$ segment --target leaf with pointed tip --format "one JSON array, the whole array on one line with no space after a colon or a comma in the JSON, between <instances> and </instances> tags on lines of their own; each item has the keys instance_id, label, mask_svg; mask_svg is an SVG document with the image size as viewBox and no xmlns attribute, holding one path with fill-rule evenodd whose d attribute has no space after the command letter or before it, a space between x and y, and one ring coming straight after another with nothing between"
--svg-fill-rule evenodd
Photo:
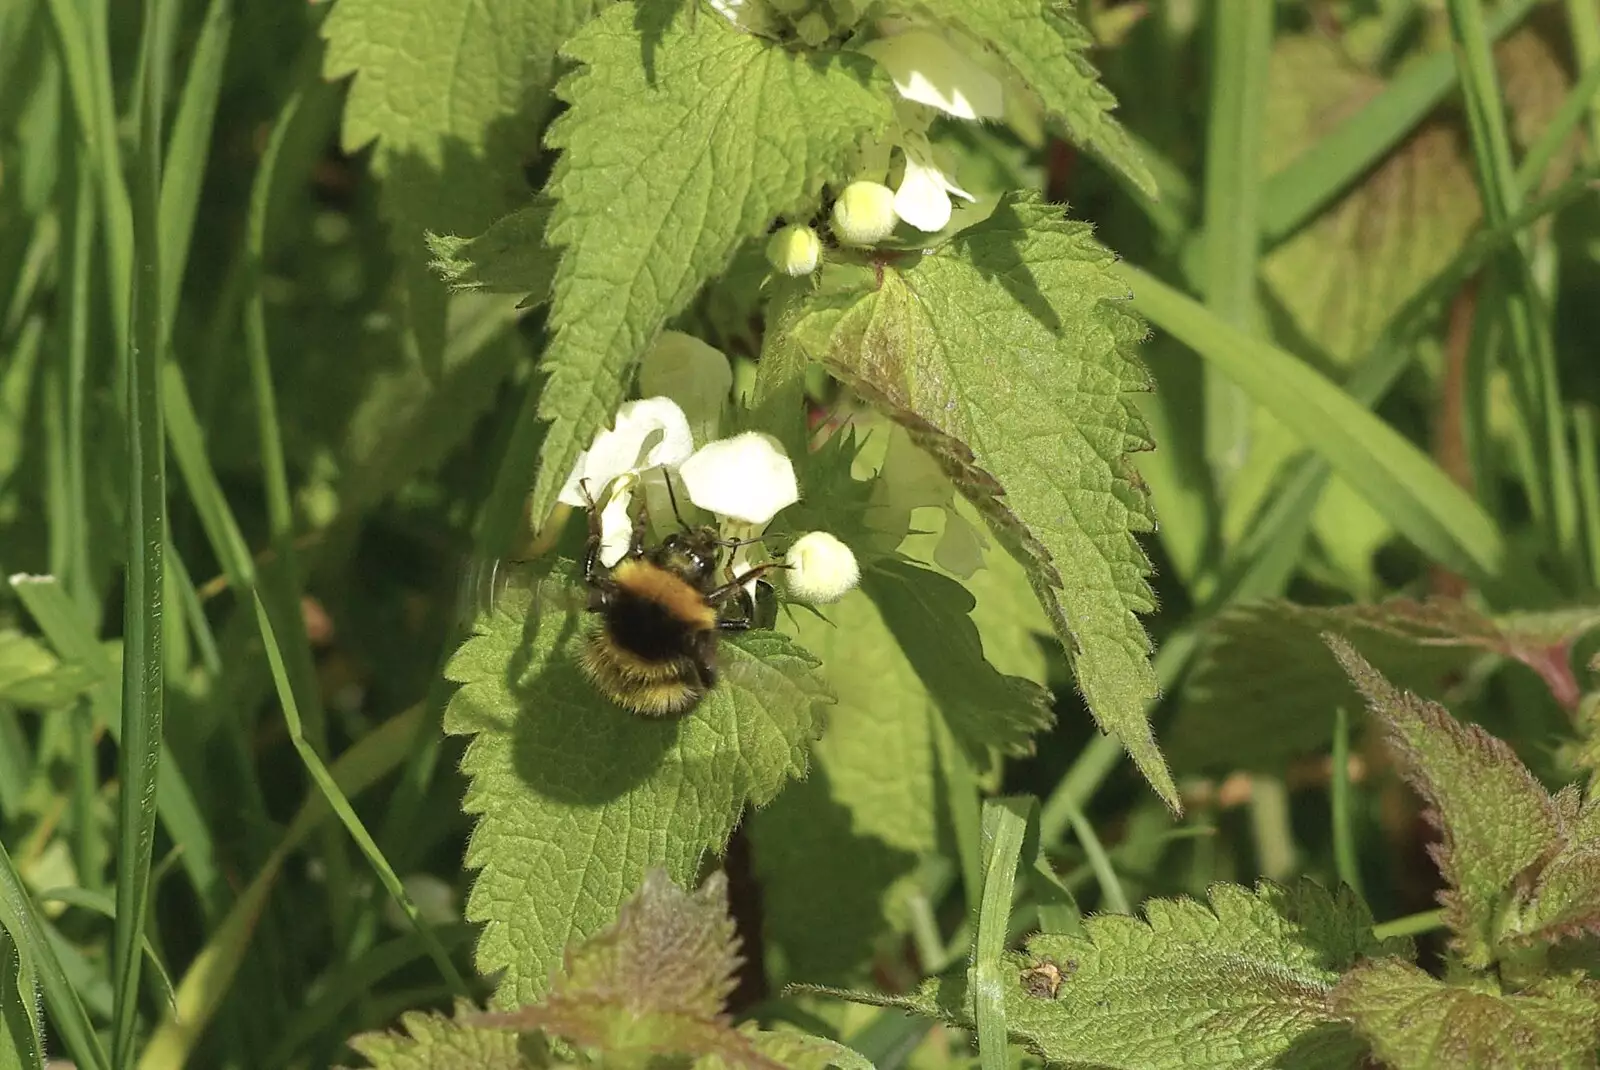
<instances>
[{"instance_id":1,"label":"leaf with pointed tip","mask_svg":"<svg viewBox=\"0 0 1600 1070\"><path fill-rule=\"evenodd\" d=\"M458 1002L453 1017L430 1012L408 1012L402 1016L399 1031L363 1034L350 1039L349 1044L375 1070L532 1070L557 1065L538 1037L520 1038L516 1033L471 1021L472 1006Z\"/></svg>"},{"instance_id":2,"label":"leaf with pointed tip","mask_svg":"<svg viewBox=\"0 0 1600 1070\"><path fill-rule=\"evenodd\" d=\"M1146 329L1126 307L1127 289L1110 269L1115 257L1093 239L1089 226L1073 223L1031 194L1004 197L991 216L934 251L882 269L882 284L837 318L824 349L811 355L911 430L1022 563L1071 661L1086 702L1103 728L1117 732L1147 780L1169 805L1177 807L1176 791L1146 719L1146 707L1158 694L1148 639L1136 615L1154 609L1146 558L1134 535L1154 527L1149 503L1127 455L1150 445L1128 392L1149 389L1149 379L1132 351ZM800 318L793 331L797 344L813 349L818 336Z\"/></svg>"},{"instance_id":3,"label":"leaf with pointed tip","mask_svg":"<svg viewBox=\"0 0 1600 1070\"><path fill-rule=\"evenodd\" d=\"M1370 711L1384 726L1388 740L1408 780L1429 805L1430 819L1441 829L1441 842L1429 849L1451 889L1441 893L1446 923L1455 934L1454 944L1470 967L1484 968L1492 961L1500 905L1516 880L1560 849L1561 818L1555 802L1505 743L1473 725L1462 725L1440 706L1393 687L1343 639L1329 635L1327 642L1342 666L1364 696Z\"/></svg>"},{"instance_id":4,"label":"leaf with pointed tip","mask_svg":"<svg viewBox=\"0 0 1600 1070\"><path fill-rule=\"evenodd\" d=\"M555 269L556 255L544 241L552 206L542 199L495 221L484 233L472 238L428 233L427 241L434 258L432 266L453 290L526 295L519 307L535 306L547 300Z\"/></svg>"},{"instance_id":5,"label":"leaf with pointed tip","mask_svg":"<svg viewBox=\"0 0 1600 1070\"><path fill-rule=\"evenodd\" d=\"M1579 1068L1594 1066L1596 1039L1600 1034L1600 983L1568 977L1550 977L1516 995L1443 983L1405 961L1390 958L1361 964L1344 977L1333 995L1334 1006L1371 1042L1375 1055L1395 1070L1422 1070L1437 1067L1508 1067Z\"/></svg>"},{"instance_id":6,"label":"leaf with pointed tip","mask_svg":"<svg viewBox=\"0 0 1600 1070\"><path fill-rule=\"evenodd\" d=\"M448 665L447 676L460 685L445 714L446 732L472 735L462 765L471 782L463 807L479 819L467 851L467 865L480 870L468 902L467 917L487 923L477 951L482 972L503 971L497 995L505 1006L529 1003L543 992L567 945L601 930L651 867L662 866L675 881L689 882L707 851L720 851L746 805L762 805L806 769L808 742L820 732L825 689L815 673L816 661L782 635L761 630L720 644L723 680L690 714L678 719L642 718L603 700L577 667L588 626L572 562L563 562L553 574L528 570L513 576Z\"/></svg>"},{"instance_id":7,"label":"leaf with pointed tip","mask_svg":"<svg viewBox=\"0 0 1600 1070\"><path fill-rule=\"evenodd\" d=\"M1093 153L1132 182L1141 192L1155 199L1159 194L1157 185L1125 130L1110 116L1117 100L1102 84L1086 53L1094 44L1092 36L1064 5L1036 0L943 0L919 5L929 16L957 27L993 49L1041 101L1048 116L1063 127L1069 139Z\"/></svg>"},{"instance_id":8,"label":"leaf with pointed tip","mask_svg":"<svg viewBox=\"0 0 1600 1070\"><path fill-rule=\"evenodd\" d=\"M542 365L548 376L538 414L549 423L529 510L537 523L549 513L577 455L615 413L637 362L669 318L684 309L705 282L724 270L744 240L763 234L776 216L810 212L826 177L842 174L863 138L878 135L890 122L892 86L863 55L802 55L737 29L724 18L695 18L679 0L644 0L636 5L618 5L577 33L562 53L582 66L557 89L571 107L551 128L546 143L563 150L548 188L556 200L548 240L561 250L550 316L553 338Z\"/></svg>"}]
</instances>

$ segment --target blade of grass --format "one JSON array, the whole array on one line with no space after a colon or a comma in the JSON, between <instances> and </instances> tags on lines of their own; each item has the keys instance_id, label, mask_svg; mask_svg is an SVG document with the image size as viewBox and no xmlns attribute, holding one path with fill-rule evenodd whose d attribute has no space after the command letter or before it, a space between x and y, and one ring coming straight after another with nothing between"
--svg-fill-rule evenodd
<instances>
[{"instance_id":1,"label":"blade of grass","mask_svg":"<svg viewBox=\"0 0 1600 1070\"><path fill-rule=\"evenodd\" d=\"M1553 339L1549 332L1550 317L1546 314L1527 259L1518 246L1499 257L1497 277L1503 291L1505 320L1516 359L1510 370L1523 420L1533 432L1537 453L1537 484L1526 488L1556 561L1575 566L1578 536L1576 506ZM1446 5L1463 89L1472 148L1486 218L1491 226L1505 223L1522 208L1504 112L1504 104L1481 4L1474 0L1448 0Z\"/></svg>"},{"instance_id":2,"label":"blade of grass","mask_svg":"<svg viewBox=\"0 0 1600 1070\"><path fill-rule=\"evenodd\" d=\"M946 811L956 846L966 908L969 919L975 917L980 905L983 874L981 835L981 806L980 789L970 761L940 716L933 719L935 749Z\"/></svg>"},{"instance_id":3,"label":"blade of grass","mask_svg":"<svg viewBox=\"0 0 1600 1070\"><path fill-rule=\"evenodd\" d=\"M313 780L361 850L389 895L411 921L445 980L457 994L470 999L470 990L429 925L423 918L388 861L369 834L319 756L306 740L296 701L264 603L257 594L254 598L255 609L291 740Z\"/></svg>"},{"instance_id":4,"label":"blade of grass","mask_svg":"<svg viewBox=\"0 0 1600 1070\"><path fill-rule=\"evenodd\" d=\"M90 693L96 719L107 727L120 748L122 731L115 663L55 578L14 575L8 581L60 658L83 665L97 681ZM204 909L209 909L218 878L214 844L191 790L163 744L163 773L156 786L156 805L167 831L181 851L180 860Z\"/></svg>"},{"instance_id":5,"label":"blade of grass","mask_svg":"<svg viewBox=\"0 0 1600 1070\"><path fill-rule=\"evenodd\" d=\"M75 886L63 886L41 892L36 898L39 903L58 903L97 914L109 920L115 920L115 903L109 894ZM170 975L148 934L142 940L143 953L153 970L151 986L159 1003L169 1008L174 1006L174 991Z\"/></svg>"},{"instance_id":6,"label":"blade of grass","mask_svg":"<svg viewBox=\"0 0 1600 1070\"><path fill-rule=\"evenodd\" d=\"M167 148L160 192L160 232L164 257L161 297L161 319L168 338L174 322L194 226L217 103L221 88L233 20L232 0L211 0L194 44L188 73L179 100Z\"/></svg>"},{"instance_id":7,"label":"blade of grass","mask_svg":"<svg viewBox=\"0 0 1600 1070\"><path fill-rule=\"evenodd\" d=\"M0 926L7 931L37 973L54 1029L81 1070L109 1070L110 1064L76 989L63 970L61 961L47 936L35 905L3 844L0 844Z\"/></svg>"},{"instance_id":8,"label":"blade of grass","mask_svg":"<svg viewBox=\"0 0 1600 1070\"><path fill-rule=\"evenodd\" d=\"M1591 106L1600 88L1600 59L1588 67L1517 166L1515 184L1520 199L1524 199L1537 193L1551 162L1580 122L1591 113Z\"/></svg>"},{"instance_id":9,"label":"blade of grass","mask_svg":"<svg viewBox=\"0 0 1600 1070\"><path fill-rule=\"evenodd\" d=\"M1330 803L1336 872L1340 881L1365 899L1355 845L1351 790L1349 777L1350 729L1348 715L1344 705L1336 708L1335 726L1332 747L1332 764L1330 780Z\"/></svg>"},{"instance_id":10,"label":"blade of grass","mask_svg":"<svg viewBox=\"0 0 1600 1070\"><path fill-rule=\"evenodd\" d=\"M40 1035L41 1029L38 1017L38 987L31 964L5 929L0 928L0 1070L43 1070L43 1046Z\"/></svg>"},{"instance_id":11,"label":"blade of grass","mask_svg":"<svg viewBox=\"0 0 1600 1070\"><path fill-rule=\"evenodd\" d=\"M1445 924L1443 909L1439 909L1419 913L1375 925L1372 932L1376 939L1381 941L1397 937L1414 936L1444 928Z\"/></svg>"},{"instance_id":12,"label":"blade of grass","mask_svg":"<svg viewBox=\"0 0 1600 1070\"><path fill-rule=\"evenodd\" d=\"M1212 85L1205 163L1204 214L1206 263L1204 291L1207 307L1223 320L1249 332L1257 315L1256 287L1261 180L1260 164L1275 9L1273 0L1236 0L1214 6ZM1219 486L1227 487L1247 456L1251 403L1244 391L1217 368L1207 364L1204 375L1206 457Z\"/></svg>"},{"instance_id":13,"label":"blade of grass","mask_svg":"<svg viewBox=\"0 0 1600 1070\"><path fill-rule=\"evenodd\" d=\"M176 989L176 1007L152 1033L139 1062L139 1070L171 1070L183 1066L227 993L240 966L271 891L286 860L333 812L320 786L308 792L292 823L252 879L239 895L220 924L209 930L209 940L195 957ZM423 713L419 704L366 734L335 761L329 771L334 784L347 797L359 795L404 761Z\"/></svg>"},{"instance_id":14,"label":"blade of grass","mask_svg":"<svg viewBox=\"0 0 1600 1070\"><path fill-rule=\"evenodd\" d=\"M1580 68L1588 72L1600 67L1600 10L1587 0L1566 0L1565 6L1574 55ZM1600 108L1586 107L1590 158L1594 159L1600 151ZM1593 105L1593 89L1584 98L1585 105Z\"/></svg>"},{"instance_id":15,"label":"blade of grass","mask_svg":"<svg viewBox=\"0 0 1600 1070\"><path fill-rule=\"evenodd\" d=\"M983 880L972 973L981 1070L1010 1070L1005 1004L1005 982L1002 965L1014 893L1017 870L1033 799L1013 797L985 800L982 811Z\"/></svg>"},{"instance_id":16,"label":"blade of grass","mask_svg":"<svg viewBox=\"0 0 1600 1070\"><path fill-rule=\"evenodd\" d=\"M1418 61L1377 96L1266 181L1262 195L1261 225L1264 243L1268 249L1287 239L1408 135L1455 87L1458 74L1451 54L1443 51ZM1537 5L1540 0L1511 0L1489 15L1486 33L1494 41L1516 28Z\"/></svg>"},{"instance_id":17,"label":"blade of grass","mask_svg":"<svg viewBox=\"0 0 1600 1070\"><path fill-rule=\"evenodd\" d=\"M1202 357L1218 366L1322 457L1403 534L1436 561L1479 581L1496 575L1505 551L1500 533L1482 508L1416 447L1307 364L1268 343L1244 334L1169 286L1124 262L1116 266L1134 293L1134 308Z\"/></svg>"},{"instance_id":18,"label":"blade of grass","mask_svg":"<svg viewBox=\"0 0 1600 1070\"><path fill-rule=\"evenodd\" d=\"M66 471L68 508L74 519L67 529L68 546L67 569L62 579L81 613L92 620L99 617L99 602L91 567L86 454L87 446L84 417L87 387L89 328L93 313L90 293L94 237L97 225L93 178L80 151L76 153L73 186L75 194L67 241L68 254L66 396Z\"/></svg>"},{"instance_id":19,"label":"blade of grass","mask_svg":"<svg viewBox=\"0 0 1600 1070\"><path fill-rule=\"evenodd\" d=\"M133 323L126 364L128 504L124 622L122 728L118 757L119 774L116 886L112 968L114 998L112 1056L115 1067L133 1065L143 938L146 928L161 757L165 687L162 632L166 533L165 445L159 376L163 345L159 201L165 72L160 34L166 0L146 0L140 46L145 82L139 116L132 199L134 270L132 299Z\"/></svg>"},{"instance_id":20,"label":"blade of grass","mask_svg":"<svg viewBox=\"0 0 1600 1070\"><path fill-rule=\"evenodd\" d=\"M1113 913L1131 914L1131 906L1109 857L1085 814L1070 795L1063 795L1061 803L1076 837L1094 874L1100 889L1104 907Z\"/></svg>"},{"instance_id":21,"label":"blade of grass","mask_svg":"<svg viewBox=\"0 0 1600 1070\"><path fill-rule=\"evenodd\" d=\"M1596 427L1597 420L1595 407L1580 403L1573 407L1572 414L1577 460L1577 494L1583 519L1590 581L1600 584L1600 439Z\"/></svg>"}]
</instances>

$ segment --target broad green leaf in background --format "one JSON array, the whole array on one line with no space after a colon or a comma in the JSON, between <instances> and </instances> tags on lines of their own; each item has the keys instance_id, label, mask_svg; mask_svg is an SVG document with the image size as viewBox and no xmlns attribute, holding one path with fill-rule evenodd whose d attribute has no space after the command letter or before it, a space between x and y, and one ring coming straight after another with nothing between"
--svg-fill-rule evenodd
<instances>
[{"instance_id":1,"label":"broad green leaf in background","mask_svg":"<svg viewBox=\"0 0 1600 1070\"><path fill-rule=\"evenodd\" d=\"M1117 100L1102 84L1087 54L1095 40L1065 6L1037 0L943 0L918 5L932 17L959 28L990 47L1017 73L1009 91L1024 86L1040 99L1049 118L1062 126L1071 140L1092 152L1151 197L1158 196L1158 187L1127 132L1110 116Z\"/></svg>"},{"instance_id":2,"label":"broad green leaf in background","mask_svg":"<svg viewBox=\"0 0 1600 1070\"><path fill-rule=\"evenodd\" d=\"M473 238L428 234L428 246L434 257L433 267L453 290L525 295L522 306L542 304L548 297L556 266L556 254L544 242L552 206L546 201L541 200L532 205L516 211L496 221L483 233Z\"/></svg>"},{"instance_id":3,"label":"broad green leaf in background","mask_svg":"<svg viewBox=\"0 0 1600 1070\"><path fill-rule=\"evenodd\" d=\"M1023 563L1069 657L1088 705L1103 728L1116 731L1157 793L1175 807L1177 795L1145 718L1145 706L1157 695L1149 642L1136 614L1154 609L1146 559L1133 534L1150 530L1154 521L1127 454L1150 446L1128 393L1150 385L1132 350L1146 330L1124 304L1128 290L1112 271L1113 255L1093 240L1091 231L1029 194L1004 198L991 216L942 248L883 270L883 282L838 319L825 350L811 355L914 432ZM800 345L813 345L801 322Z\"/></svg>"},{"instance_id":4,"label":"broad green leaf in background","mask_svg":"<svg viewBox=\"0 0 1600 1070\"><path fill-rule=\"evenodd\" d=\"M0 702L26 708L48 709L63 705L84 694L97 683L87 667L63 663L39 641L13 629L0 629Z\"/></svg>"},{"instance_id":5,"label":"broad green leaf in background","mask_svg":"<svg viewBox=\"0 0 1600 1070\"><path fill-rule=\"evenodd\" d=\"M1355 1065L1363 1045L1329 1004L1341 975L1362 958L1408 952L1408 940L1376 941L1369 910L1346 888L1334 894L1305 879L1287 887L1263 881L1254 890L1222 883L1211 887L1209 906L1190 899L1150 900L1144 905L1145 919L1109 914L1084 919L1085 936L1039 934L1028 940L1025 951L1006 955L1006 1022L1013 1036L1052 1064L1106 1070L1198 1070L1270 1065L1345 1068ZM913 997L879 1001L962 1023L970 1022L971 1009L960 985L931 981Z\"/></svg>"},{"instance_id":6,"label":"broad green leaf in background","mask_svg":"<svg viewBox=\"0 0 1600 1070\"><path fill-rule=\"evenodd\" d=\"M782 627L821 660L838 704L830 709L827 733L813 746L814 769L803 783L791 784L772 805L755 814L751 823L756 871L762 877L764 927L770 941L782 949L791 981L842 983L863 979L855 972L870 959L875 940L905 923L895 882L909 874L919 857L937 849L939 816L931 721L938 708L885 622L880 608L858 589L819 615L803 611L792 612ZM891 755L894 775L884 774Z\"/></svg>"},{"instance_id":7,"label":"broad green leaf in background","mask_svg":"<svg viewBox=\"0 0 1600 1070\"><path fill-rule=\"evenodd\" d=\"M432 362L443 343L444 287L429 271L424 232L469 235L482 233L495 219L528 200L524 166L538 148L538 132L553 103L550 91L557 73L557 50L565 39L604 5L604 0L488 0L467 4L446 0L339 0L321 29L328 45L323 74L331 79L356 74L347 100L341 142L350 153L377 139L371 168L383 181L383 203L395 226L395 241L406 276L410 320L423 354Z\"/></svg>"},{"instance_id":8,"label":"broad green leaf in background","mask_svg":"<svg viewBox=\"0 0 1600 1070\"><path fill-rule=\"evenodd\" d=\"M566 566L555 575L516 575L447 667L448 678L463 685L446 708L445 731L472 735L462 766L472 781L463 807L479 819L467 852L467 865L480 870L468 902L467 918L487 923L478 950L478 965L485 974L503 970L497 994L502 1005L517 1006L541 995L567 944L601 930L649 868L660 865L676 880L690 881L706 853L721 850L745 806L768 803L789 779L804 775L808 742L820 733L824 689L814 672L816 661L783 636L764 631L721 644L722 683L682 719L645 719L604 701L579 670L577 660L589 619L581 611L582 589Z\"/></svg>"},{"instance_id":9,"label":"broad green leaf in background","mask_svg":"<svg viewBox=\"0 0 1600 1070\"><path fill-rule=\"evenodd\" d=\"M1441 1066L1580 1068L1594 1065L1595 1037L1600 1034L1600 983L1568 977L1549 977L1519 994L1505 995L1483 988L1445 984L1405 961L1390 958L1361 964L1343 979L1334 994L1334 1004L1371 1043L1375 1055L1394 1070L1419 1070Z\"/></svg>"},{"instance_id":10,"label":"broad green leaf in background","mask_svg":"<svg viewBox=\"0 0 1600 1070\"><path fill-rule=\"evenodd\" d=\"M1493 960L1502 903L1516 879L1557 849L1562 828L1561 809L1504 742L1475 726L1458 723L1443 707L1394 688L1343 639L1329 636L1328 645L1365 698L1371 714L1382 723L1405 776L1428 803L1443 838L1432 852L1450 889L1440 894L1456 947L1469 967L1484 968Z\"/></svg>"},{"instance_id":11,"label":"broad green leaf in background","mask_svg":"<svg viewBox=\"0 0 1600 1070\"><path fill-rule=\"evenodd\" d=\"M515 1032L469 1021L472 1005L459 1001L453 1017L431 1012L410 1012L402 1015L397 1031L362 1034L351 1039L348 1044L376 1070L527 1070L556 1064L537 1037L528 1043Z\"/></svg>"},{"instance_id":12,"label":"broad green leaf in background","mask_svg":"<svg viewBox=\"0 0 1600 1070\"><path fill-rule=\"evenodd\" d=\"M1578 685L1570 666L1570 644L1600 624L1600 610L1593 607L1491 618L1460 602L1391 599L1378 604L1312 608L1274 599L1227 608L1209 625L1206 646L1184 690L1182 703L1168 736L1168 751L1176 768L1187 770L1236 768L1264 772L1279 770L1286 760L1328 746L1336 707L1355 705L1357 694L1319 636L1326 631L1347 637L1385 676L1428 698L1447 699L1450 687L1474 660L1486 653L1517 660L1540 675L1560 703L1569 708L1576 704Z\"/></svg>"},{"instance_id":13,"label":"broad green leaf in background","mask_svg":"<svg viewBox=\"0 0 1600 1070\"><path fill-rule=\"evenodd\" d=\"M549 513L579 451L609 419L625 395L637 359L648 349L667 319L683 309L706 281L722 272L745 239L763 234L773 219L786 214L809 217L825 180L848 180L847 165L863 138L877 136L890 120L893 89L865 56L799 54L740 30L721 17L698 18L674 0L643 0L639 5L619 5L587 25L562 51L581 66L558 90L571 107L553 126L546 141L563 151L548 188L557 200L547 240L560 250L550 320L555 333L542 365L550 376L540 400L539 415L550 423L529 511L537 524Z\"/></svg>"}]
</instances>

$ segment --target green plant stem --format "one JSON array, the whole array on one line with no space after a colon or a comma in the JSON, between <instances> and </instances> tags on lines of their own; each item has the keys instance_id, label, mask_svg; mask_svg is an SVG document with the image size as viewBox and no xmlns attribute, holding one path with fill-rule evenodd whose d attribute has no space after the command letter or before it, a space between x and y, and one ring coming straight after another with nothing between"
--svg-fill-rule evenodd
<instances>
[{"instance_id":1,"label":"green plant stem","mask_svg":"<svg viewBox=\"0 0 1600 1070\"><path fill-rule=\"evenodd\" d=\"M1330 779L1330 805L1336 870L1339 880L1365 899L1355 844L1352 794L1349 778L1350 730L1348 714L1344 706L1338 706L1335 712L1335 727L1332 748L1332 765Z\"/></svg>"},{"instance_id":2,"label":"green plant stem","mask_svg":"<svg viewBox=\"0 0 1600 1070\"><path fill-rule=\"evenodd\" d=\"M1284 880L1294 872L1297 853L1293 837L1288 792L1282 778L1257 775L1252 778L1250 809L1252 834L1256 849L1259 871L1269 879Z\"/></svg>"},{"instance_id":3,"label":"green plant stem","mask_svg":"<svg viewBox=\"0 0 1600 1070\"><path fill-rule=\"evenodd\" d=\"M1007 1040L1005 997L1006 989L1002 959L1006 944L1017 869L1032 801L1023 797L985 800L982 815L983 881L972 972L981 1070L1009 1070L1011 1063Z\"/></svg>"},{"instance_id":4,"label":"green plant stem","mask_svg":"<svg viewBox=\"0 0 1600 1070\"><path fill-rule=\"evenodd\" d=\"M1600 68L1600 12L1590 0L1566 0L1565 5L1569 30L1578 67L1587 72ZM1587 107L1589 152L1592 159L1600 157L1600 107L1594 104L1594 91L1592 86L1584 98Z\"/></svg>"},{"instance_id":5,"label":"green plant stem","mask_svg":"<svg viewBox=\"0 0 1600 1070\"><path fill-rule=\"evenodd\" d=\"M1583 518L1590 580L1600 585L1600 436L1597 432L1597 416L1595 407L1585 404L1573 406L1572 417L1578 464L1577 475L1578 494Z\"/></svg>"},{"instance_id":6,"label":"green plant stem","mask_svg":"<svg viewBox=\"0 0 1600 1070\"><path fill-rule=\"evenodd\" d=\"M1112 912L1126 914L1131 912L1131 906L1109 857L1087 818L1071 796L1063 795L1061 805L1067 812L1067 817L1098 883L1105 907Z\"/></svg>"}]
</instances>

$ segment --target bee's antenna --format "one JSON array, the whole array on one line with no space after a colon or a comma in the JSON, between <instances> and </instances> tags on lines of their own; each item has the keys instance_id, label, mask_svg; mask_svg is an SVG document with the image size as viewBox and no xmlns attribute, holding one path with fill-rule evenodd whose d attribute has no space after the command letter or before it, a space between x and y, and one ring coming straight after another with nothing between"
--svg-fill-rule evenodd
<instances>
[{"instance_id":1,"label":"bee's antenna","mask_svg":"<svg viewBox=\"0 0 1600 1070\"><path fill-rule=\"evenodd\" d=\"M682 529L688 532L689 526L681 514L674 490L671 470L663 469L668 494L674 516Z\"/></svg>"}]
</instances>

